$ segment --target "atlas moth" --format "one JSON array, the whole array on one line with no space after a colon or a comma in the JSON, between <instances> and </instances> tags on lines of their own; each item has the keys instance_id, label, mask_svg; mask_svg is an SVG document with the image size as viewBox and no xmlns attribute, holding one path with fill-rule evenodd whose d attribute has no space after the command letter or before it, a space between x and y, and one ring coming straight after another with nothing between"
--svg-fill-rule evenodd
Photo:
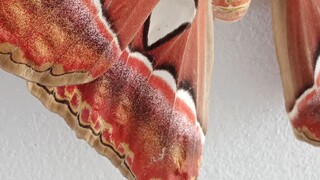
<instances>
[{"instance_id":1,"label":"atlas moth","mask_svg":"<svg viewBox=\"0 0 320 180\"><path fill-rule=\"evenodd\" d=\"M242 17L249 6L250 0L151 0L36 0L1 0L0 5L0 67L5 70L28 81L28 90L49 109L61 115L79 138L86 140L97 152L110 159L127 179L196 179L199 171L204 140L206 131L208 107L207 100L213 60L212 55L212 36L213 16L225 21L234 21ZM300 0L272 0L275 40L284 88L287 110L297 135L307 141L317 145L319 140L318 105L319 64L317 66L319 31L319 0L304 1Z\"/></svg>"}]
</instances>

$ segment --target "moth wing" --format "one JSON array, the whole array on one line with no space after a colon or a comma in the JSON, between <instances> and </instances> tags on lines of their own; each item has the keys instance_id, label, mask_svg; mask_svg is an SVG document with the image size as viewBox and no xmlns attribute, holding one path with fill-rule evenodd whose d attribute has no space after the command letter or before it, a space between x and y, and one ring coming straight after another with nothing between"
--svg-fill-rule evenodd
<instances>
[{"instance_id":1,"label":"moth wing","mask_svg":"<svg viewBox=\"0 0 320 180\"><path fill-rule=\"evenodd\" d=\"M9 72L28 80L50 86L58 86L72 84L79 84L92 81L103 74L119 57L129 41L133 38L151 12L158 0L144 0L134 1L108 0L94 1L88 0L40 1L4 0L0 2L0 67ZM128 8L122 8L124 5Z\"/></svg>"},{"instance_id":2,"label":"moth wing","mask_svg":"<svg viewBox=\"0 0 320 180\"><path fill-rule=\"evenodd\" d=\"M320 79L319 70L319 57L320 53L319 49L320 41L320 10L320 0L314 0L307 1L299 0L287 0L281 1L273 0L273 25L277 55L280 68L285 99L286 108L296 136L300 139L315 145L319 145L320 136L319 109L320 111L319 90L319 77Z\"/></svg>"},{"instance_id":3,"label":"moth wing","mask_svg":"<svg viewBox=\"0 0 320 180\"><path fill-rule=\"evenodd\" d=\"M104 75L91 82L79 85L58 87L49 87L34 83L28 83L29 89L47 108L63 117L71 128L75 130L78 137L85 140L101 154L109 158L127 179L193 179L198 176L206 128L208 110L207 106L212 63L212 14L210 2L205 0L196 1L192 0L182 1L163 0L155 8L118 59L107 71ZM173 8L183 7L188 13L181 11L174 11L178 18L177 22L173 17L169 24L161 24L167 22L167 18L163 17L162 8ZM179 18L179 12L183 18Z\"/></svg>"}]
</instances>

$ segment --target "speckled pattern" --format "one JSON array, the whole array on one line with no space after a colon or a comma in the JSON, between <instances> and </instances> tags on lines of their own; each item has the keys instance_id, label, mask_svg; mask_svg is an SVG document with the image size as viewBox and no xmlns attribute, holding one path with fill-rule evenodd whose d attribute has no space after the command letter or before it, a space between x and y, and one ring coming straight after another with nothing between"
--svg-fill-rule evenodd
<instances>
[{"instance_id":1,"label":"speckled pattern","mask_svg":"<svg viewBox=\"0 0 320 180\"><path fill-rule=\"evenodd\" d=\"M203 164L199 179L210 180L230 180L257 179L261 180L278 179L318 179L320 162L319 150L294 138L289 121L285 112L279 73L273 47L273 38L271 30L270 0L253 0L248 15L242 21L232 24L217 22L215 30L215 63L210 100L210 119L206 141ZM0 98L0 179L11 180L61 180L65 179L72 180L104 179L117 180L123 179L122 175L104 158L99 155L83 141L79 141L58 115L49 112L33 97L26 91L26 87L23 81L0 70L0 90L2 94Z\"/></svg>"},{"instance_id":2,"label":"speckled pattern","mask_svg":"<svg viewBox=\"0 0 320 180\"><path fill-rule=\"evenodd\" d=\"M52 76L62 76L66 74L77 72L87 73L93 77L88 79L92 80L104 73L109 66L119 57L120 49L117 44L116 36L112 36L112 32L109 26L107 26L104 19L100 17L98 9L87 1L72 1L68 0L62 1L46 1L42 2L32 1L12 1L9 0L0 2L0 43L8 43L15 46L11 51L13 53L20 50L23 58L16 58L12 55L12 61L21 63L32 67L32 70L44 72L49 71L51 67L53 70L49 72ZM62 85L66 83L58 79L52 81L55 83L46 82L46 84L55 85ZM75 82L69 80L69 82L76 83L81 83L84 81L75 80ZM28 80L36 81L34 77L28 78ZM0 46L0 54L2 49Z\"/></svg>"},{"instance_id":3,"label":"speckled pattern","mask_svg":"<svg viewBox=\"0 0 320 180\"><path fill-rule=\"evenodd\" d=\"M158 33L153 32L154 24L164 23L162 19L157 20L161 14L156 12L156 8L150 13L157 1L145 3L146 9L137 14L138 18L130 20L145 1L129 1L125 3L115 0L98 2L89 0L66 1L18 1L7 0L0 3L0 68L33 82L28 83L29 90L35 96L50 110L62 116L78 137L85 140L102 155L110 159L127 179L194 179L198 176L204 140L204 131L206 131L208 83L212 66L212 17L211 4L205 0L198 1L188 0L191 10L192 19L179 21L173 29L162 28L164 33L152 44L146 43ZM178 5L173 3L161 4L162 0L156 5L165 11L165 7ZM80 72L90 77L91 82L73 75ZM63 56L70 51L76 51L70 60ZM81 54L87 51L94 53L91 55ZM87 48L76 48L84 43ZM46 80L45 75L51 75L52 79ZM123 6L125 14L119 14L117 10L123 11ZM55 74L56 68L60 69L60 74ZM174 17L184 16L182 13ZM133 11L128 10L132 7Z\"/></svg>"},{"instance_id":4,"label":"speckled pattern","mask_svg":"<svg viewBox=\"0 0 320 180\"><path fill-rule=\"evenodd\" d=\"M178 103L182 99L176 98L174 103L166 100L166 98L160 90L149 85L148 79L137 71L133 70L130 66L126 66L121 59L107 71L105 75L92 82L81 85L52 88L32 83L28 84L31 92L37 97L51 110L65 118L70 127L75 130L79 137L84 139L100 153L108 157L116 166L121 164L121 170L124 176L129 178L146 179L194 179L198 174L203 146L203 133L201 127L196 125L196 118L190 118L184 110L189 108L183 103ZM107 155L103 153L110 151ZM158 80L156 84L161 84Z\"/></svg>"}]
</instances>

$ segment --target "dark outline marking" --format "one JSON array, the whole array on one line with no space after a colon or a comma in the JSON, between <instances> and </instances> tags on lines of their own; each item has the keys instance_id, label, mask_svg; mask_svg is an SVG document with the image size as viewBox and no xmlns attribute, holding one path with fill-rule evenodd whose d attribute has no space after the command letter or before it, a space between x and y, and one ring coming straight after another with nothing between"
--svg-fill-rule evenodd
<instances>
[{"instance_id":1,"label":"dark outline marking","mask_svg":"<svg viewBox=\"0 0 320 180\"><path fill-rule=\"evenodd\" d=\"M198 0L194 0L196 9L198 8L198 4L199 4Z\"/></svg>"},{"instance_id":2,"label":"dark outline marking","mask_svg":"<svg viewBox=\"0 0 320 180\"><path fill-rule=\"evenodd\" d=\"M191 23L187 22L182 24L177 28L165 36L161 38L149 46L148 45L148 37L150 22L150 20L152 13L147 19L145 23L144 22L143 35L143 46L146 51L149 51L154 49L165 43L183 32L188 28L190 27Z\"/></svg>"},{"instance_id":3,"label":"dark outline marking","mask_svg":"<svg viewBox=\"0 0 320 180\"><path fill-rule=\"evenodd\" d=\"M164 64L157 66L158 67L154 70L163 70L167 71L174 77L176 85L177 83L177 72L174 66L170 64Z\"/></svg>"},{"instance_id":4,"label":"dark outline marking","mask_svg":"<svg viewBox=\"0 0 320 180\"><path fill-rule=\"evenodd\" d=\"M78 71L70 72L66 72L63 74L55 74L53 73L54 65L45 70L42 71L34 69L31 65L26 64L15 61L12 56L13 56L13 52L8 53L4 53L0 51L0 54L5 55L9 55L10 58L12 62L19 65L23 65L27 67L28 68L29 68L38 73L43 73L48 72L53 76L59 77L60 76L76 73L82 73L84 74L90 72L88 71Z\"/></svg>"},{"instance_id":5,"label":"dark outline marking","mask_svg":"<svg viewBox=\"0 0 320 180\"><path fill-rule=\"evenodd\" d=\"M303 134L304 137L308 140L315 143L319 143L320 145L320 141L316 140L313 139L308 136L304 131L299 131L301 132L297 131L302 134Z\"/></svg>"},{"instance_id":6,"label":"dark outline marking","mask_svg":"<svg viewBox=\"0 0 320 180\"><path fill-rule=\"evenodd\" d=\"M144 24L143 31L143 36L142 38L144 49L147 51L154 49L157 47L158 47L168 41L177 36L183 32L191 26L192 22L187 22L183 23L177 28L165 36L159 39L155 42L149 46L148 45L148 37L150 22L150 20L152 13L151 13ZM197 11L199 2L197 1L199 0L194 0L196 13ZM192 21L194 20L196 16L195 16Z\"/></svg>"},{"instance_id":7,"label":"dark outline marking","mask_svg":"<svg viewBox=\"0 0 320 180\"><path fill-rule=\"evenodd\" d=\"M104 142L103 142L102 138L102 134L101 132L97 133L96 134L90 125L85 125L81 124L80 120L80 116L79 112L74 112L71 107L69 101L65 100L61 100L56 97L56 94L54 90L50 91L47 87L42 85L38 83L34 83L41 88L45 91L46 91L48 95L52 96L57 103L63 104L67 106L71 114L77 119L78 123L79 126L83 128L88 129L92 132L92 134L99 137L99 139L100 143L106 147L111 149L122 161L123 163L127 168L127 169L136 180L136 176L135 175L128 164L125 158L126 158L126 155L122 155L111 145ZM65 119L64 116L63 118Z\"/></svg>"}]
</instances>

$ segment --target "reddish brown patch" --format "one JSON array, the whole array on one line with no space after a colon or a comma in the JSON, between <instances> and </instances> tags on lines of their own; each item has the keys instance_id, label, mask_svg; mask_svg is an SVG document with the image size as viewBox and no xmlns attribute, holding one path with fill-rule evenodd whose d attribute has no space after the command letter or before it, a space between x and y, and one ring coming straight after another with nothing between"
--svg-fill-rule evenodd
<instances>
[{"instance_id":1,"label":"reddish brown patch","mask_svg":"<svg viewBox=\"0 0 320 180\"><path fill-rule=\"evenodd\" d=\"M319 141L320 143L320 91L318 90L313 90L303 97L303 99L299 100L297 104L296 103L297 108L293 110L291 119L293 126L298 132L302 132L303 133L311 139L315 141Z\"/></svg>"},{"instance_id":2,"label":"reddish brown patch","mask_svg":"<svg viewBox=\"0 0 320 180\"><path fill-rule=\"evenodd\" d=\"M77 94L73 95L70 101L71 104L73 108L77 108L79 104L79 101L77 95L75 95Z\"/></svg>"},{"instance_id":3,"label":"reddish brown patch","mask_svg":"<svg viewBox=\"0 0 320 180\"><path fill-rule=\"evenodd\" d=\"M85 125L89 125L90 123L89 118L90 114L90 110L86 108L82 109L82 111L80 115L81 122Z\"/></svg>"}]
</instances>

